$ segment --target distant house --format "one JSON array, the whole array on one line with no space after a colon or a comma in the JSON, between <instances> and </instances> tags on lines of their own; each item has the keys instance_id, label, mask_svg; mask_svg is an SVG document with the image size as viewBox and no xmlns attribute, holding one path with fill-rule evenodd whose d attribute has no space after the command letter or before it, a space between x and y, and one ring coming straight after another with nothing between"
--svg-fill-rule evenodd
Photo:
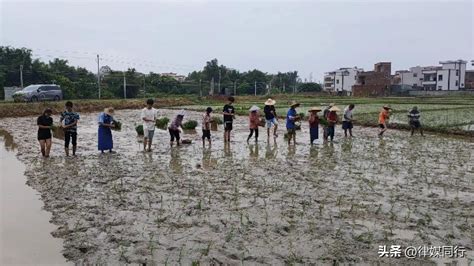
<instances>
[{"instance_id":1,"label":"distant house","mask_svg":"<svg viewBox=\"0 0 474 266\"><path fill-rule=\"evenodd\" d=\"M461 60L457 60L455 61L444 61L440 62L441 66L430 69L426 69L422 71L423 75L423 80L422 85L425 90L459 90L465 88L465 83L466 67L467 61Z\"/></svg>"},{"instance_id":2,"label":"distant house","mask_svg":"<svg viewBox=\"0 0 474 266\"><path fill-rule=\"evenodd\" d=\"M379 62L374 65L374 71L367 71L358 73L357 77L356 84L352 86L353 96L386 96L390 94L390 87L392 83L393 78L391 74L391 62Z\"/></svg>"},{"instance_id":3,"label":"distant house","mask_svg":"<svg viewBox=\"0 0 474 266\"><path fill-rule=\"evenodd\" d=\"M187 77L183 75L179 75L176 73L170 72L168 73L162 73L159 75L163 76L170 77L174 79L179 82L184 82L186 78Z\"/></svg>"},{"instance_id":4,"label":"distant house","mask_svg":"<svg viewBox=\"0 0 474 266\"><path fill-rule=\"evenodd\" d=\"M340 68L336 70L329 72L325 73L324 80L324 85L323 90L330 92L334 92L346 94L351 95L352 93L352 87L356 82L358 73L363 72L363 69L355 67L351 68L346 67L344 68Z\"/></svg>"},{"instance_id":5,"label":"distant house","mask_svg":"<svg viewBox=\"0 0 474 266\"><path fill-rule=\"evenodd\" d=\"M414 89L419 89L423 88L423 84L422 84L424 77L422 71L425 70L432 68L433 67L427 67L415 66L417 67L412 67L408 70L400 70L395 72L394 83L398 85L405 85L410 86Z\"/></svg>"},{"instance_id":6,"label":"distant house","mask_svg":"<svg viewBox=\"0 0 474 266\"><path fill-rule=\"evenodd\" d=\"M474 70L466 70L465 77L465 89L472 90L474 90Z\"/></svg>"}]
</instances>

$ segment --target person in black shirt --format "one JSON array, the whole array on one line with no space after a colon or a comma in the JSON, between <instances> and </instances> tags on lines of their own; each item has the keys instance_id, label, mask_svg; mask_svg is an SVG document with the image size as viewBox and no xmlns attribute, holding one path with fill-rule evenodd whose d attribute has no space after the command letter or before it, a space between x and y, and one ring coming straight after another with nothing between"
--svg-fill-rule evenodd
<instances>
[{"instance_id":1,"label":"person in black shirt","mask_svg":"<svg viewBox=\"0 0 474 266\"><path fill-rule=\"evenodd\" d=\"M37 137L40 144L41 152L43 157L49 157L49 155L52 143L52 137L51 130L53 123L53 119L51 118L52 112L52 110L48 108L44 110L43 114L37 118L38 131L38 135Z\"/></svg>"},{"instance_id":2,"label":"person in black shirt","mask_svg":"<svg viewBox=\"0 0 474 266\"><path fill-rule=\"evenodd\" d=\"M235 102L234 97L232 97L232 96L228 98L228 104L225 105L223 109L224 132L224 142L230 142L230 133L232 129L233 121L235 115L235 111L233 106L234 100Z\"/></svg>"},{"instance_id":3,"label":"person in black shirt","mask_svg":"<svg viewBox=\"0 0 474 266\"><path fill-rule=\"evenodd\" d=\"M274 138L278 137L277 133L278 123L278 118L276 113L275 106L276 101L270 98L265 102L264 112L265 114L267 133L267 137L269 140L270 136L270 130L273 124L274 128Z\"/></svg>"}]
</instances>

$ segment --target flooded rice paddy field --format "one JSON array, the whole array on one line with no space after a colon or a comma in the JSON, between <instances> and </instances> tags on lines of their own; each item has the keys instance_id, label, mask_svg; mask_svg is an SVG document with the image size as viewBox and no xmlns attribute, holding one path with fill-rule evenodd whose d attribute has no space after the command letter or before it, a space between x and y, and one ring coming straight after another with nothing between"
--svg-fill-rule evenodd
<instances>
[{"instance_id":1,"label":"flooded rice paddy field","mask_svg":"<svg viewBox=\"0 0 474 266\"><path fill-rule=\"evenodd\" d=\"M474 140L465 138L452 138L436 135L409 137L409 132L390 130L380 139L375 128L354 128L354 139L344 139L339 125L336 131L336 142L310 147L307 123L298 134L296 147L286 145L281 128L277 141L266 142L266 133L260 128L260 142L247 144L247 117L238 117L234 125L233 140L229 145L223 145L222 128L213 133L213 148L202 148L200 133L186 133L184 138L193 140L193 144L170 148L168 131L156 130L152 153L145 153L134 129L139 122L139 110L125 110L116 112L116 118L123 122L123 131L114 133L115 154L98 154L96 114L81 114L78 157L63 157L63 141L54 139L51 159L41 159L36 139L35 117L2 119L0 124L12 134L18 149L18 158L26 164L27 184L39 192L46 210L52 213L51 222L59 228L51 234L64 241L63 255L72 262L109 263L189 264L196 262L207 264L331 264L335 261L351 263L433 264L441 260L378 258L378 245L456 245L466 247L468 258L456 260L462 264L469 264L473 258ZM201 113L189 112L185 119L191 118L200 121ZM177 111L161 110L161 114L172 118Z\"/></svg>"}]
</instances>

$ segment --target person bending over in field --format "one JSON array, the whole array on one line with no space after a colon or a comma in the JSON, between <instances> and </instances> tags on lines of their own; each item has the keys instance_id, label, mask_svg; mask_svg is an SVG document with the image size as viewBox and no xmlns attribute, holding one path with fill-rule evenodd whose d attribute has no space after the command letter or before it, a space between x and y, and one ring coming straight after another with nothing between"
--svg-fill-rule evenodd
<instances>
[{"instance_id":1,"label":"person bending over in field","mask_svg":"<svg viewBox=\"0 0 474 266\"><path fill-rule=\"evenodd\" d=\"M168 128L170 136L170 145L173 146L173 143L176 138L177 147L178 146L180 145L180 129L181 129L184 116L184 111L181 111L172 122Z\"/></svg>"},{"instance_id":2,"label":"person bending over in field","mask_svg":"<svg viewBox=\"0 0 474 266\"><path fill-rule=\"evenodd\" d=\"M292 144L291 143L292 138L293 140L293 144L296 145L296 127L295 122L299 120L300 118L298 114L297 113L296 109L300 104L295 101L293 101L290 106L290 108L287 113L286 120L286 124L288 140L288 145Z\"/></svg>"},{"instance_id":3,"label":"person bending over in field","mask_svg":"<svg viewBox=\"0 0 474 266\"><path fill-rule=\"evenodd\" d=\"M203 133L202 137L203 149L205 146L205 141L206 137L208 139L209 147L211 146L211 132L210 128L211 120L211 115L212 111L213 111L211 107L207 107L205 114L203 115L202 126L202 133Z\"/></svg>"},{"instance_id":4,"label":"person bending over in field","mask_svg":"<svg viewBox=\"0 0 474 266\"><path fill-rule=\"evenodd\" d=\"M53 124L53 120L51 117L52 113L52 109L46 108L48 109L45 109L42 115L37 118L37 122L38 128L37 138L40 144L40 146L41 152L43 157L48 158L50 153L50 151L52 144L52 136L51 131Z\"/></svg>"},{"instance_id":5,"label":"person bending over in field","mask_svg":"<svg viewBox=\"0 0 474 266\"><path fill-rule=\"evenodd\" d=\"M408 114L409 120L409 124L411 128L411 136L413 136L415 131L415 129L419 129L421 136L423 136L423 130L420 121L420 113L418 110L417 106L414 106L410 111Z\"/></svg>"},{"instance_id":6,"label":"person bending over in field","mask_svg":"<svg viewBox=\"0 0 474 266\"><path fill-rule=\"evenodd\" d=\"M379 136L382 136L387 129L387 123L389 119L390 115L390 111L391 109L388 105L384 105L379 115L378 123L379 129Z\"/></svg>"},{"instance_id":7,"label":"person bending over in field","mask_svg":"<svg viewBox=\"0 0 474 266\"><path fill-rule=\"evenodd\" d=\"M232 96L228 98L228 103L224 106L223 111L224 131L224 142L230 142L230 138L231 132L233 128L233 120L235 117L235 110L233 106L234 101L236 100Z\"/></svg>"},{"instance_id":8,"label":"person bending over in field","mask_svg":"<svg viewBox=\"0 0 474 266\"><path fill-rule=\"evenodd\" d=\"M64 131L65 149L66 156L69 156L69 144L72 139L72 155L75 156L77 147L77 124L80 118L79 114L73 111L73 103L69 100L65 105L66 110L61 114L60 121L62 125Z\"/></svg>"},{"instance_id":9,"label":"person bending over in field","mask_svg":"<svg viewBox=\"0 0 474 266\"><path fill-rule=\"evenodd\" d=\"M142 109L141 114L141 118L143 123L144 141L144 151L146 151L150 152L151 150L152 141L154 136L156 119L157 119L157 111L154 107L153 109L154 100L152 99L148 99L146 103L146 107ZM146 148L147 146L148 144L148 148Z\"/></svg>"}]
</instances>

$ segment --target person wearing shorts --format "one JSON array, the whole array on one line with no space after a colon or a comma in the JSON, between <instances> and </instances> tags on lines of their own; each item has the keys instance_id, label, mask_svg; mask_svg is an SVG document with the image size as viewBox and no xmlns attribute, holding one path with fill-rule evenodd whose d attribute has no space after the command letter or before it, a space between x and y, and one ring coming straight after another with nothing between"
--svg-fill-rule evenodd
<instances>
[{"instance_id":1,"label":"person wearing shorts","mask_svg":"<svg viewBox=\"0 0 474 266\"><path fill-rule=\"evenodd\" d=\"M43 114L37 118L37 122L38 128L37 138L40 144L40 146L41 152L43 157L48 158L50 153L50 151L52 144L52 138L51 129L53 125L53 119L51 118L52 112L52 110L48 108L44 110Z\"/></svg>"},{"instance_id":2,"label":"person wearing shorts","mask_svg":"<svg viewBox=\"0 0 474 266\"><path fill-rule=\"evenodd\" d=\"M73 103L69 100L65 105L66 110L61 114L60 119L64 132L65 142L65 152L66 156L69 156L69 145L72 139L72 155L75 156L77 147L77 124L80 118L78 113L73 111Z\"/></svg>"},{"instance_id":3,"label":"person wearing shorts","mask_svg":"<svg viewBox=\"0 0 474 266\"><path fill-rule=\"evenodd\" d=\"M278 120L274 104L275 106L276 101L270 98L263 104L265 104L264 111L266 123L267 133L267 137L269 140L270 136L270 131L272 126L274 127L273 134L275 139L276 138L278 137L277 132L278 124Z\"/></svg>"},{"instance_id":4,"label":"person wearing shorts","mask_svg":"<svg viewBox=\"0 0 474 266\"><path fill-rule=\"evenodd\" d=\"M152 99L148 99L146 103L146 107L142 109L141 114L140 116L143 123L144 141L144 151L146 151L150 152L155 130L155 124L157 117L157 111L154 107L153 109L154 100Z\"/></svg>"},{"instance_id":5,"label":"person wearing shorts","mask_svg":"<svg viewBox=\"0 0 474 266\"><path fill-rule=\"evenodd\" d=\"M224 131L224 142L230 142L230 134L233 128L233 121L235 114L235 110L233 106L234 101L236 100L232 96L228 98L228 103L224 106L223 111Z\"/></svg>"},{"instance_id":6,"label":"person wearing shorts","mask_svg":"<svg viewBox=\"0 0 474 266\"><path fill-rule=\"evenodd\" d=\"M343 116L342 129L344 130L344 134L346 138L347 136L347 131L349 131L350 138L351 137L353 137L352 133L353 123L353 113L352 113L355 106L354 104L350 104L344 109Z\"/></svg>"},{"instance_id":7,"label":"person wearing shorts","mask_svg":"<svg viewBox=\"0 0 474 266\"><path fill-rule=\"evenodd\" d=\"M207 138L209 145L210 148L211 144L211 132L210 128L211 120L211 115L212 111L213 111L211 107L207 107L205 114L203 115L202 126L202 133L203 133L202 137L203 149L205 146L205 139Z\"/></svg>"}]
</instances>

